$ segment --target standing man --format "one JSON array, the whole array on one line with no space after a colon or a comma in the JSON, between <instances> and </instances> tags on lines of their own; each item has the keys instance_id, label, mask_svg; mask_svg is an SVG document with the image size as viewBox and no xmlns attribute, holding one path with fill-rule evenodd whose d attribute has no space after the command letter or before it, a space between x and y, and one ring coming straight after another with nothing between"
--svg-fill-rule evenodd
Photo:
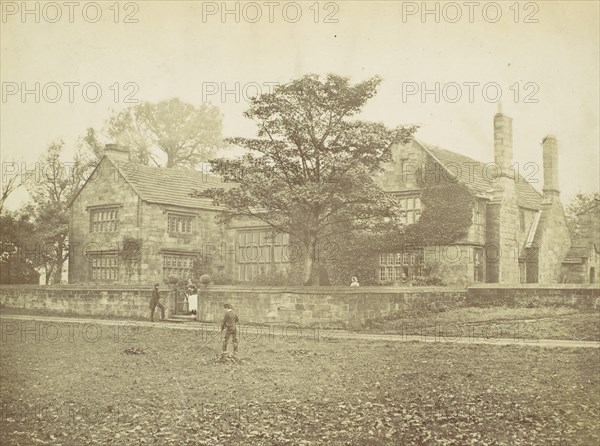
<instances>
[{"instance_id":1,"label":"standing man","mask_svg":"<svg viewBox=\"0 0 600 446\"><path fill-rule=\"evenodd\" d=\"M222 351L226 353L229 337L233 337L233 342L234 354L236 354L238 349L238 341L237 336L236 325L239 321L238 316L234 313L230 304L226 303L224 306L225 310L224 317L222 322L221 329L222 330L226 329L226 331L222 347Z\"/></svg>"},{"instance_id":2,"label":"standing man","mask_svg":"<svg viewBox=\"0 0 600 446\"><path fill-rule=\"evenodd\" d=\"M161 320L165 320L165 310L164 306L160 303L159 298L160 300L160 295L158 290L159 284L155 282L150 303L150 309L151 313L150 318L151 322L154 322L154 312L157 305L161 312Z\"/></svg>"}]
</instances>

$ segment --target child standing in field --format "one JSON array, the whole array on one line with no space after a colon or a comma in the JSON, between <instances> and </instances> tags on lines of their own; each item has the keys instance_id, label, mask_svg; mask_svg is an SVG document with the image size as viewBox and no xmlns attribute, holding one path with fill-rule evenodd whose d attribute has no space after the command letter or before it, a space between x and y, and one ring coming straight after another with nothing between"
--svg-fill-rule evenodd
<instances>
[{"instance_id":1,"label":"child standing in field","mask_svg":"<svg viewBox=\"0 0 600 446\"><path fill-rule=\"evenodd\" d=\"M232 337L233 341L234 354L237 353L238 347L237 330L236 325L239 321L238 316L234 313L230 304L227 303L224 305L225 311L221 327L221 331L226 329L226 331L222 347L222 351L226 353L229 338Z\"/></svg>"}]
</instances>

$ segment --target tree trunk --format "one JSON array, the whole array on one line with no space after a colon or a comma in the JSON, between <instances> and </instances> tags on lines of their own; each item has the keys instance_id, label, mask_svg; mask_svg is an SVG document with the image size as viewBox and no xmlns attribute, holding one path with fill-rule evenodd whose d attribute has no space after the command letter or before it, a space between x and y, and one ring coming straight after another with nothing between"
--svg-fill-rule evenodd
<instances>
[{"instance_id":1,"label":"tree trunk","mask_svg":"<svg viewBox=\"0 0 600 446\"><path fill-rule=\"evenodd\" d=\"M303 278L303 285L306 286L310 285L311 279L314 263L314 241L310 240L306 247L305 245L306 250L304 259Z\"/></svg>"},{"instance_id":2,"label":"tree trunk","mask_svg":"<svg viewBox=\"0 0 600 446\"><path fill-rule=\"evenodd\" d=\"M175 166L175 162L173 154L171 152L167 152L167 162L166 167L168 168L172 168Z\"/></svg>"},{"instance_id":3,"label":"tree trunk","mask_svg":"<svg viewBox=\"0 0 600 446\"><path fill-rule=\"evenodd\" d=\"M56 258L55 262L54 279L53 284L60 284L62 281L62 271L65 259L64 260L63 249L61 246L65 241L61 241L59 246L57 248Z\"/></svg>"},{"instance_id":4,"label":"tree trunk","mask_svg":"<svg viewBox=\"0 0 600 446\"><path fill-rule=\"evenodd\" d=\"M64 263L64 261L62 255L57 258L54 273L54 284L60 284L62 281L62 271Z\"/></svg>"},{"instance_id":5,"label":"tree trunk","mask_svg":"<svg viewBox=\"0 0 600 446\"><path fill-rule=\"evenodd\" d=\"M304 261L303 278L303 282L304 286L312 285L313 271L316 265L315 260L316 255L317 237L311 234L305 245L306 251Z\"/></svg>"},{"instance_id":6,"label":"tree trunk","mask_svg":"<svg viewBox=\"0 0 600 446\"><path fill-rule=\"evenodd\" d=\"M51 279L53 278L54 270L53 266L50 264L51 265L46 264L45 267L45 285L49 285L52 284L52 280Z\"/></svg>"}]
</instances>

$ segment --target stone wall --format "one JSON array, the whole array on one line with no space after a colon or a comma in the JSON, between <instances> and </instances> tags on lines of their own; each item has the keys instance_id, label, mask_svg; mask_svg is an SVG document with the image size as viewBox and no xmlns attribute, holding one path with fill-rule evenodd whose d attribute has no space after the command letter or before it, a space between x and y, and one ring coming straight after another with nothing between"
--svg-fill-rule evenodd
<instances>
[{"instance_id":1,"label":"stone wall","mask_svg":"<svg viewBox=\"0 0 600 446\"><path fill-rule=\"evenodd\" d=\"M464 287L467 285L475 282L475 255L474 250L478 247L465 244L455 244L451 245L443 245L429 246L425 247L424 252L425 262L438 264L439 273L445 282L450 285L456 284ZM485 256L481 255L478 260L480 268L485 271ZM482 281L486 280L484 272L481 275ZM486 251L482 250L483 254Z\"/></svg>"},{"instance_id":2,"label":"stone wall","mask_svg":"<svg viewBox=\"0 0 600 446\"><path fill-rule=\"evenodd\" d=\"M589 266L588 268L589 261L585 260L578 263L572 262L562 264L562 274L564 279L566 283L589 283Z\"/></svg>"},{"instance_id":3,"label":"stone wall","mask_svg":"<svg viewBox=\"0 0 600 446\"><path fill-rule=\"evenodd\" d=\"M387 288L311 287L302 288L210 286L199 292L199 314L202 321L221 322L224 303L231 303L243 323L293 323L302 326L309 326L315 323L334 323L344 327L359 327L369 318L384 316L403 309L414 308L434 302L441 302L451 307L464 301L467 292L460 290L436 287L420 288ZM79 286L16 286L2 285L0 289L0 303L3 308L19 308L61 314L67 313L100 317L113 316L137 319L149 319L148 305L151 294L151 288L116 286L99 288ZM172 307L168 292L161 290L162 303L168 308Z\"/></svg>"},{"instance_id":4,"label":"stone wall","mask_svg":"<svg viewBox=\"0 0 600 446\"><path fill-rule=\"evenodd\" d=\"M267 287L242 287L216 286L200 292L199 311L207 321L221 321L224 303L231 303L243 322L272 323L293 323L303 326L309 326L315 323L336 323L351 327L357 327L363 325L367 319L389 315L394 312L426 305L433 302L438 302L453 306L464 301L466 294L464 290L450 289L441 287L403 288L360 287L358 290L347 287L317 287L295 288Z\"/></svg>"},{"instance_id":5,"label":"stone wall","mask_svg":"<svg viewBox=\"0 0 600 446\"><path fill-rule=\"evenodd\" d=\"M468 287L467 292L466 305L477 307L527 305L567 305L580 308L595 309L600 309L600 288L596 285L573 285L553 284L549 285L529 284L513 285L484 284Z\"/></svg>"},{"instance_id":6,"label":"stone wall","mask_svg":"<svg viewBox=\"0 0 600 446\"><path fill-rule=\"evenodd\" d=\"M151 287L140 287L106 286L99 288L70 285L57 286L9 285L1 285L0 290L0 307L9 308L44 311L50 313L80 315L103 317L117 317L138 319L142 318L149 319L149 302L152 291ZM162 293L164 302L166 299L166 293Z\"/></svg>"},{"instance_id":7,"label":"stone wall","mask_svg":"<svg viewBox=\"0 0 600 446\"><path fill-rule=\"evenodd\" d=\"M122 246L123 237L140 238L140 228L139 215L141 203L137 195L115 168L109 160L105 158L99 165L86 186L80 192L71 205L70 212L69 236L70 244L69 271L69 283L79 283L90 281L90 262L86 254L91 251L118 251ZM92 206L103 206L113 205L118 206L119 220L119 230L115 232L104 232L94 233L90 232L90 211ZM119 265L119 277L127 277L124 265ZM131 281L139 281L137 269L132 276Z\"/></svg>"},{"instance_id":8,"label":"stone wall","mask_svg":"<svg viewBox=\"0 0 600 446\"><path fill-rule=\"evenodd\" d=\"M193 209L170 205L164 205L142 202L141 207L141 226L143 227L142 242L141 271L143 280L150 284L154 282L165 283L165 278L163 274L163 255L168 253L201 256L215 252L221 248L222 234L216 218L218 212L201 209ZM168 219L170 214L192 216L192 233L173 233L168 231ZM229 268L231 268L233 262L229 262Z\"/></svg>"}]
</instances>

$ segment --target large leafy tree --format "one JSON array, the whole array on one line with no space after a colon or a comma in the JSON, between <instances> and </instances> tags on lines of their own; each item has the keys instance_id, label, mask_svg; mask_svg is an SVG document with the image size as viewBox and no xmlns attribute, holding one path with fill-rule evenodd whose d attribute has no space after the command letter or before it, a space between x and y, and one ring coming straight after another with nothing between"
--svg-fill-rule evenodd
<instances>
[{"instance_id":1,"label":"large leafy tree","mask_svg":"<svg viewBox=\"0 0 600 446\"><path fill-rule=\"evenodd\" d=\"M35 266L44 268L46 272L46 283L60 283L62 279L62 271L64 263L68 258L69 253L68 240L68 202L81 186L88 176L93 165L81 152L76 153L73 161L63 161L64 142L60 140L50 144L47 150L41 157L36 170L26 181L33 203L24 211L34 219L36 238L28 242L34 244L35 260Z\"/></svg>"},{"instance_id":2,"label":"large leafy tree","mask_svg":"<svg viewBox=\"0 0 600 446\"><path fill-rule=\"evenodd\" d=\"M588 210L593 205L596 200L600 200L600 194L596 192L594 193L585 193L579 192L569 203L566 207L565 212L568 227L572 238L575 239L580 236L579 220L578 215Z\"/></svg>"},{"instance_id":3,"label":"large leafy tree","mask_svg":"<svg viewBox=\"0 0 600 446\"><path fill-rule=\"evenodd\" d=\"M224 146L222 138L222 116L218 108L209 104L201 104L199 108L175 98L154 103L146 102L128 108L111 116L106 122L103 132L109 141L128 147L133 161L143 164L170 167L194 167L215 155L216 150ZM85 143L97 156L101 157L104 145L100 141L100 134L90 127L83 139Z\"/></svg>"},{"instance_id":4,"label":"large leafy tree","mask_svg":"<svg viewBox=\"0 0 600 446\"><path fill-rule=\"evenodd\" d=\"M310 284L320 241L358 230L372 229L386 221L390 224L397 223L398 209L394 201L375 184L372 178L383 162L391 161L391 144L408 142L415 130L415 126L399 126L391 130L383 124L353 119L376 93L381 80L377 77L352 85L347 77L308 75L287 84L276 87L273 92L253 98L245 116L255 121L258 128L257 138L229 138L228 142L246 148L248 152L239 159L215 159L210 162L213 172L239 184L235 187L226 189L218 188L194 192L194 196L212 198L216 204L225 207L224 219L250 217L261 220L279 232L287 233L302 247L303 284Z\"/></svg>"}]
</instances>

